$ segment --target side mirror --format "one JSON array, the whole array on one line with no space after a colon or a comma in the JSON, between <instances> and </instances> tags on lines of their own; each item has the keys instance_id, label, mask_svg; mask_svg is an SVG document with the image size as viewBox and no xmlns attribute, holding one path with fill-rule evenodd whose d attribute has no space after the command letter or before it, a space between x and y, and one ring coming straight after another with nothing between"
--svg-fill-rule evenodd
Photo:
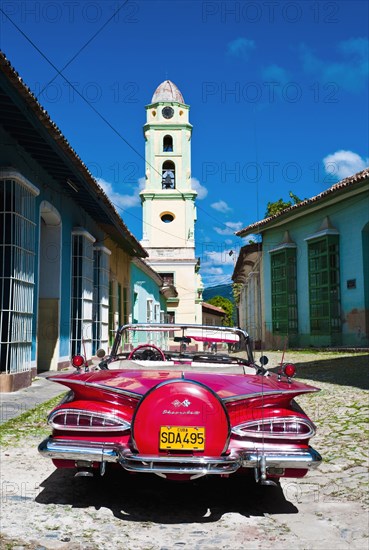
<instances>
[{"instance_id":1,"label":"side mirror","mask_svg":"<svg viewBox=\"0 0 369 550\"><path fill-rule=\"evenodd\" d=\"M259 360L260 364L263 366L265 366L267 363L268 365L269 359L265 356L261 356Z\"/></svg>"},{"instance_id":2,"label":"side mirror","mask_svg":"<svg viewBox=\"0 0 369 550\"><path fill-rule=\"evenodd\" d=\"M101 348L97 350L96 355L98 358L103 359L101 358L105 357L106 353L104 349Z\"/></svg>"}]
</instances>

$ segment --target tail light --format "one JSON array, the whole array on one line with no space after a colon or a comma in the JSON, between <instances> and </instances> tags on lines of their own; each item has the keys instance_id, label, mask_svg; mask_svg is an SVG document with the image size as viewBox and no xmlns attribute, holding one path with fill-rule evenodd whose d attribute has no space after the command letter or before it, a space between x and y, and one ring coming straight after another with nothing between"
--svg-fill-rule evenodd
<instances>
[{"instance_id":1,"label":"tail light","mask_svg":"<svg viewBox=\"0 0 369 550\"><path fill-rule=\"evenodd\" d=\"M114 431L126 431L130 429L131 423L113 414L102 414L83 410L73 409L60 409L51 413L48 418L48 423L55 429L60 430L83 431L95 431L99 432Z\"/></svg>"},{"instance_id":2,"label":"tail light","mask_svg":"<svg viewBox=\"0 0 369 550\"><path fill-rule=\"evenodd\" d=\"M277 418L272 418L249 421L232 428L232 433L241 437L263 438L296 439L307 439L315 435L315 428L312 422L307 419L296 417L275 417Z\"/></svg>"},{"instance_id":3,"label":"tail light","mask_svg":"<svg viewBox=\"0 0 369 550\"><path fill-rule=\"evenodd\" d=\"M287 378L291 378L295 375L296 371L296 369L295 365L288 363L283 365L281 370L281 374L284 374Z\"/></svg>"},{"instance_id":4,"label":"tail light","mask_svg":"<svg viewBox=\"0 0 369 550\"><path fill-rule=\"evenodd\" d=\"M72 364L75 368L79 368L83 366L85 363L85 358L81 355L74 355L72 358Z\"/></svg>"}]
</instances>

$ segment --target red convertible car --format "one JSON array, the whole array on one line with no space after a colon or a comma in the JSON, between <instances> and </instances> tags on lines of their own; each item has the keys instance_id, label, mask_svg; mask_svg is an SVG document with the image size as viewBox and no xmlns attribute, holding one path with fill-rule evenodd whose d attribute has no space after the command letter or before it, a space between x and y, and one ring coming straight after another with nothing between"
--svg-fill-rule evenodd
<instances>
[{"instance_id":1,"label":"red convertible car","mask_svg":"<svg viewBox=\"0 0 369 550\"><path fill-rule=\"evenodd\" d=\"M302 477L321 462L320 454L309 446L309 440L315 433L314 425L293 398L319 389L293 380L296 368L291 364L281 364L277 373L266 370L267 358L261 357L258 365L254 360L249 338L246 332L236 328L190 325L156 324L123 325L117 332L111 352L107 357L103 350L99 350L100 364L88 365L84 357L77 355L71 360L76 372L49 376L51 380L67 386L70 390L62 401L49 415L48 420L53 434L40 444L39 451L43 456L51 458L57 468L76 468L76 475L87 476L97 473L103 475L109 462L133 473L151 473L169 479L188 480L207 475L252 474L260 484L273 485L281 477Z\"/></svg>"}]
</instances>

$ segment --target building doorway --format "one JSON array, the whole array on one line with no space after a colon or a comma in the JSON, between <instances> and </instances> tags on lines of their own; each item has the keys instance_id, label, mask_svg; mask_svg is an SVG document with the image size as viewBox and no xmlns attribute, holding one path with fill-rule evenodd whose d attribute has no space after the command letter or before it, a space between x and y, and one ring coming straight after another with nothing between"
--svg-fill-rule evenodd
<instances>
[{"instance_id":1,"label":"building doorway","mask_svg":"<svg viewBox=\"0 0 369 550\"><path fill-rule=\"evenodd\" d=\"M37 368L38 372L57 370L59 357L60 315L61 273L61 217L58 211L47 201L43 201L40 206L40 229L39 252L39 276L37 346Z\"/></svg>"}]
</instances>

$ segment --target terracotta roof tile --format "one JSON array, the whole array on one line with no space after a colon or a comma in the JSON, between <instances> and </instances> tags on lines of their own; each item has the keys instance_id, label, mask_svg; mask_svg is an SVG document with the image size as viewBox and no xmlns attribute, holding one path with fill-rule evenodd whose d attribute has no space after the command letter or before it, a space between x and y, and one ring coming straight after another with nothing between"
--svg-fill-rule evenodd
<instances>
[{"instance_id":1,"label":"terracotta roof tile","mask_svg":"<svg viewBox=\"0 0 369 550\"><path fill-rule=\"evenodd\" d=\"M261 229L271 222L295 210L300 209L317 202L336 193L360 182L369 177L369 168L365 168L364 170L357 173L338 182L319 194L309 199L306 199L297 204L291 206L274 215L249 225L235 233L238 236L242 237L253 232L256 229Z\"/></svg>"},{"instance_id":2,"label":"terracotta roof tile","mask_svg":"<svg viewBox=\"0 0 369 550\"><path fill-rule=\"evenodd\" d=\"M215 306L206 302L203 302L202 304L202 308L205 309L207 309L219 314L226 314L226 313L223 309L223 308Z\"/></svg>"}]
</instances>

